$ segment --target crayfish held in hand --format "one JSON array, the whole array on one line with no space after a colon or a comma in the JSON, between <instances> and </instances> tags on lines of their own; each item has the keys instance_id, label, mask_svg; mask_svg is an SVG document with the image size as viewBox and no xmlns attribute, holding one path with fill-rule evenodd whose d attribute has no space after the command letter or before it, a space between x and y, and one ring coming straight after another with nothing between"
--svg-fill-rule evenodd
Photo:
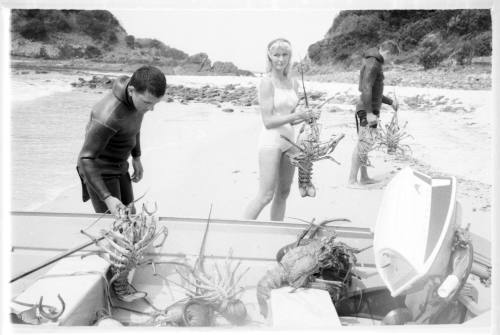
<instances>
[{"instance_id":1,"label":"crayfish held in hand","mask_svg":"<svg viewBox=\"0 0 500 335\"><path fill-rule=\"evenodd\" d=\"M375 143L375 149L386 148L388 154L394 154L398 156L405 156L408 150L411 152L411 148L405 144L401 144L401 141L407 138L412 136L406 133L405 129L407 124L407 122L400 128L398 121L397 112L394 112L393 116L390 123L385 125L385 127L381 127L376 136Z\"/></svg>"},{"instance_id":2,"label":"crayfish held in hand","mask_svg":"<svg viewBox=\"0 0 500 335\"><path fill-rule=\"evenodd\" d=\"M298 177L299 191L302 197L309 196L314 198L316 194L316 190L312 182L313 162L325 159L329 159L339 164L334 158L329 155L336 147L340 141L345 135L341 134L336 137L332 135L331 138L325 141L320 141L320 133L319 126L315 118L309 122L305 122L300 131L296 143L282 135L280 136L293 145L297 150L286 152L292 164L298 167Z\"/></svg>"},{"instance_id":3,"label":"crayfish held in hand","mask_svg":"<svg viewBox=\"0 0 500 335\"><path fill-rule=\"evenodd\" d=\"M321 222L317 225L313 224L303 232L295 243L283 247L277 254L278 265L267 271L265 276L257 284L257 298L262 316L267 316L268 312L267 301L270 297L271 290L289 285L295 289L305 287L323 289L329 291L333 301L337 301L345 294L353 276L352 271L356 261L356 254L358 250L336 240L337 235L333 232L321 238L313 238L319 228L327 223L337 221L349 221L345 219L329 219Z\"/></svg>"},{"instance_id":4,"label":"crayfish held in hand","mask_svg":"<svg viewBox=\"0 0 500 335\"><path fill-rule=\"evenodd\" d=\"M80 231L93 240L101 251L97 253L111 263L111 269L112 277L109 284L119 300L129 302L146 297L146 292L139 292L132 288L128 281L128 276L131 271L140 265L151 264L151 260L144 260L145 251L162 235L161 241L153 247L160 247L164 243L168 233L167 227L163 226L158 232L157 219L154 213L158 210L155 203L155 211L149 211L144 204L140 214L132 214L130 208L121 209L110 230L101 230L101 237L95 237L82 230Z\"/></svg>"}]
</instances>

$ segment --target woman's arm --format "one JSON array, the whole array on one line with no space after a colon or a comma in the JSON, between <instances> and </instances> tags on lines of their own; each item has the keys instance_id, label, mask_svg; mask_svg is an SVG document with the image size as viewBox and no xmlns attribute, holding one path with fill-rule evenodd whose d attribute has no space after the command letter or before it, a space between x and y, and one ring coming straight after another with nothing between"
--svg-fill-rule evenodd
<instances>
[{"instance_id":1,"label":"woman's arm","mask_svg":"<svg viewBox=\"0 0 500 335\"><path fill-rule=\"evenodd\" d=\"M301 113L294 113L283 115L278 115L273 113L274 105L274 87L272 83L270 78L262 78L259 89L259 97L262 120L266 129L270 129L274 128L300 120L304 119L306 116Z\"/></svg>"}]
</instances>

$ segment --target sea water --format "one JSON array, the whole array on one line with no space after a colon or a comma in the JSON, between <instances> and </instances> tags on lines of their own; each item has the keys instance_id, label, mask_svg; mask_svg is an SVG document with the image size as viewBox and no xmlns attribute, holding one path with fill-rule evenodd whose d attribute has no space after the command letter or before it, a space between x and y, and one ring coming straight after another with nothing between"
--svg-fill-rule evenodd
<instances>
[{"instance_id":1,"label":"sea water","mask_svg":"<svg viewBox=\"0 0 500 335\"><path fill-rule=\"evenodd\" d=\"M88 93L73 91L70 83L77 80L78 75L48 74L14 75L11 80L11 162L10 166L11 172L12 210L34 210L45 203L54 199L63 191L79 182L75 169L77 155L82 144L86 121L89 117L90 109L100 95L95 93Z\"/></svg>"},{"instance_id":2,"label":"sea water","mask_svg":"<svg viewBox=\"0 0 500 335\"><path fill-rule=\"evenodd\" d=\"M83 143L85 128L92 106L101 99L106 90L75 89L71 84L82 78L88 81L94 75L107 75L112 78L122 74L131 76L129 73L79 72L51 72L17 71L12 73L10 80L11 102L10 114L11 126L11 155L10 170L12 195L11 200L12 210L36 210L55 199L65 191L76 186L80 183L76 170L77 156ZM237 83L246 86L256 85L257 78L224 76L220 77L192 76L168 77L168 84L198 87L209 84L220 86Z\"/></svg>"}]
</instances>

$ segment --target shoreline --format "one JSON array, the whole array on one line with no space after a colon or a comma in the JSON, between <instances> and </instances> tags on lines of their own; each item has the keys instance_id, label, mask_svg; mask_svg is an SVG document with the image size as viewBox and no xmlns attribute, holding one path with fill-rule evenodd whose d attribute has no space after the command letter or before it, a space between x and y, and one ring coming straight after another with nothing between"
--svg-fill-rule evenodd
<instances>
[{"instance_id":1,"label":"shoreline","mask_svg":"<svg viewBox=\"0 0 500 335\"><path fill-rule=\"evenodd\" d=\"M406 86L410 87L473 90L492 90L492 65L488 65L454 66L456 67L444 66L424 71L421 67L414 64L387 66L384 72L385 76L385 85L390 86ZM144 64L108 63L82 59L70 60L47 60L35 58L27 58L11 56L10 66L12 70L31 70L69 71L96 72L114 74L131 73L136 69ZM358 84L359 76L359 69L343 69L336 66L326 67L322 66L304 74L307 81L329 83ZM166 71L166 76L192 76L225 77L234 76L244 78L259 78L260 74L254 71L255 76L241 76L230 73L212 73L208 72L178 73Z\"/></svg>"}]
</instances>

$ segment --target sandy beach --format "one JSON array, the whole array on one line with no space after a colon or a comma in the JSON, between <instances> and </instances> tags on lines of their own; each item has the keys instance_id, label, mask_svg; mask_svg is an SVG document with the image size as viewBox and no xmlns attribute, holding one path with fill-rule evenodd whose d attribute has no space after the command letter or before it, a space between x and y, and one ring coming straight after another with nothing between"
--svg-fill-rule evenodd
<instances>
[{"instance_id":1,"label":"sandy beach","mask_svg":"<svg viewBox=\"0 0 500 335\"><path fill-rule=\"evenodd\" d=\"M471 223L471 230L489 240L491 235L491 187L492 183L491 126L491 91L469 91L397 87L397 95L402 103L399 117L401 125L407 122L406 130L412 137L404 141L414 152L406 159L398 159L380 151L372 152L370 158L373 167L369 168L369 174L381 182L361 189L347 188L352 149L357 136L350 102L325 104L320 121L324 137L342 133L346 135L332 154L341 165L328 161L315 162L313 180L317 190L316 198L300 198L295 178L287 205L286 217L307 220L314 218L341 217L350 219L353 225L373 228L385 187L394 175L406 165L432 175L456 175L458 182L458 200L463 207L462 224ZM213 207L212 217L232 219L241 218L244 208L256 193L258 184L257 143L262 124L257 106L246 107L232 106L234 112L228 113L211 104L168 102L163 101L145 116L142 128L142 160L145 171L144 179L133 187L136 197L145 194L144 201L158 202L160 216L193 217L206 217L211 203ZM75 175L75 184L60 194L55 199L35 209L42 211L91 213L91 203L82 203L80 189ZM253 86L259 78L211 78L171 77L170 83L225 85L230 82ZM306 87L324 92L328 96L336 94L351 97L358 95L356 86L347 84L306 82ZM389 122L393 111L385 106L382 112L382 123ZM258 219L269 219L269 208L265 208ZM416 107L411 104L415 97L425 102ZM449 100L443 105L428 102L443 100L442 96ZM446 106L450 106L449 112L441 110ZM387 87L388 92L394 92L394 87ZM99 94L93 93L97 101Z\"/></svg>"}]
</instances>

